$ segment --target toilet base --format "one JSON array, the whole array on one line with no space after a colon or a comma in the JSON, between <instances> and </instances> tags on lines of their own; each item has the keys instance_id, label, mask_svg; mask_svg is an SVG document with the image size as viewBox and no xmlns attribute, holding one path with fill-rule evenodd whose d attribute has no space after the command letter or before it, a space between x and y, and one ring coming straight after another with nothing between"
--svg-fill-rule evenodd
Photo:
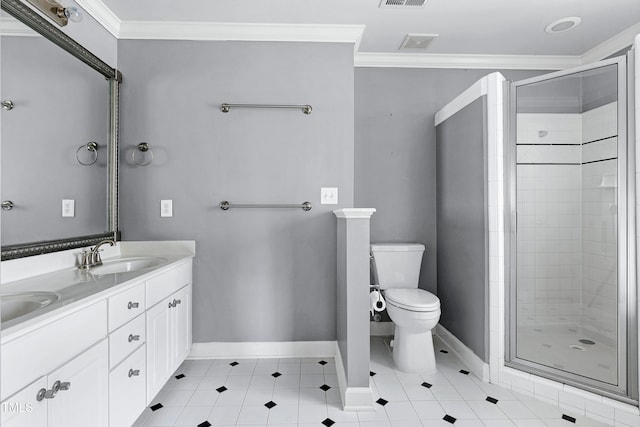
<instances>
[{"instance_id":1,"label":"toilet base","mask_svg":"<svg viewBox=\"0 0 640 427\"><path fill-rule=\"evenodd\" d=\"M409 373L434 374L437 372L431 329L425 332L415 332L396 326L393 347L393 359L396 366L399 370Z\"/></svg>"}]
</instances>

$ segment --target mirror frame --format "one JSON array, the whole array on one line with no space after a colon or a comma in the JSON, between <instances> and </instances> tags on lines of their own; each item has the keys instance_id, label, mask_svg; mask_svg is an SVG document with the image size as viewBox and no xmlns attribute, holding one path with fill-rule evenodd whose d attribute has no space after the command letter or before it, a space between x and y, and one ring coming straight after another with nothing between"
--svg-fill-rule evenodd
<instances>
[{"instance_id":1,"label":"mirror frame","mask_svg":"<svg viewBox=\"0 0 640 427\"><path fill-rule=\"evenodd\" d=\"M110 97L107 174L107 231L103 233L5 246L1 247L1 261L60 251L93 245L105 239L119 240L120 234L118 227L118 137L119 115L119 87L122 81L122 75L120 71L110 66L19 0L0 0L1 9L27 26L66 51L101 74L108 80Z\"/></svg>"}]
</instances>

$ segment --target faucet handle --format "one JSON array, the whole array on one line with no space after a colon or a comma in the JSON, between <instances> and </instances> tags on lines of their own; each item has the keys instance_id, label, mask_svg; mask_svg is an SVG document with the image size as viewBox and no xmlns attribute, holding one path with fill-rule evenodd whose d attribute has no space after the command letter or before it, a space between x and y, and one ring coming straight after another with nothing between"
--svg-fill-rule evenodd
<instances>
[{"instance_id":1,"label":"faucet handle","mask_svg":"<svg viewBox=\"0 0 640 427\"><path fill-rule=\"evenodd\" d=\"M99 249L94 251L93 263L97 265L103 264L102 263L100 252L104 251L102 250L104 249Z\"/></svg>"},{"instance_id":2,"label":"faucet handle","mask_svg":"<svg viewBox=\"0 0 640 427\"><path fill-rule=\"evenodd\" d=\"M89 268L89 267L91 263L91 259L92 251L88 249L84 248L81 253L81 259L80 263L79 268L85 268L83 269Z\"/></svg>"}]
</instances>

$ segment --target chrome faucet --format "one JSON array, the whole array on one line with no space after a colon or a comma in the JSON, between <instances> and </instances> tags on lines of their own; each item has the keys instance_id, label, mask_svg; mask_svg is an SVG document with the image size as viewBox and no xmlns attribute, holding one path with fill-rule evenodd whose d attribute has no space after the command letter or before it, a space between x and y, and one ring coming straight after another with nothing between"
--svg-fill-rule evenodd
<instances>
[{"instance_id":1,"label":"chrome faucet","mask_svg":"<svg viewBox=\"0 0 640 427\"><path fill-rule=\"evenodd\" d=\"M100 254L101 249L99 249L102 245L107 244L111 246L115 246L115 241L112 239L107 239L102 241L101 241L89 250L83 250L82 255L81 262L79 266L80 269L88 269L94 266L102 265L102 262Z\"/></svg>"}]
</instances>

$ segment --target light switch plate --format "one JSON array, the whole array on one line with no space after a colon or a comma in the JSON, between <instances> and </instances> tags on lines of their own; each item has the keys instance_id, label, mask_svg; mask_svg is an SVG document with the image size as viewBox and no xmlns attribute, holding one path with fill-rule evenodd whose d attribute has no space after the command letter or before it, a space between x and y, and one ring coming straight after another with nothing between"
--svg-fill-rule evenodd
<instances>
[{"instance_id":1,"label":"light switch plate","mask_svg":"<svg viewBox=\"0 0 640 427\"><path fill-rule=\"evenodd\" d=\"M161 217L172 217L173 213L172 200L161 200Z\"/></svg>"},{"instance_id":2,"label":"light switch plate","mask_svg":"<svg viewBox=\"0 0 640 427\"><path fill-rule=\"evenodd\" d=\"M71 199L63 199L62 202L62 217L74 217L75 215L75 200Z\"/></svg>"},{"instance_id":3,"label":"light switch plate","mask_svg":"<svg viewBox=\"0 0 640 427\"><path fill-rule=\"evenodd\" d=\"M325 187L321 188L321 204L338 204L338 188L334 188Z\"/></svg>"}]
</instances>

